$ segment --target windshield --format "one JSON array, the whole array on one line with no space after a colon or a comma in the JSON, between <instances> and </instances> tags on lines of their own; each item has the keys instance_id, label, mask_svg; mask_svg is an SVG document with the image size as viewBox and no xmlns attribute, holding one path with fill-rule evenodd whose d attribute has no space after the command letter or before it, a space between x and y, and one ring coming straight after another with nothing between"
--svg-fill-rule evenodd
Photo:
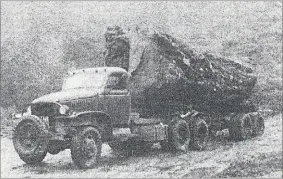
<instances>
[{"instance_id":1,"label":"windshield","mask_svg":"<svg viewBox=\"0 0 283 179\"><path fill-rule=\"evenodd\" d=\"M66 90L84 88L93 88L98 89L102 87L105 81L104 79L105 75L99 74L97 73L93 74L79 73L81 74L76 74L73 76L69 77L65 79L62 88L62 90Z\"/></svg>"}]
</instances>

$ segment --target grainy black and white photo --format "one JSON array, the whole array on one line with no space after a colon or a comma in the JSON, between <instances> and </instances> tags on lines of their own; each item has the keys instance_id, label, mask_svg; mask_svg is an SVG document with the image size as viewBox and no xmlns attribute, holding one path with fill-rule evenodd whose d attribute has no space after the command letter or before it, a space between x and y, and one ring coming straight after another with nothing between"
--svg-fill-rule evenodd
<instances>
[{"instance_id":1,"label":"grainy black and white photo","mask_svg":"<svg viewBox=\"0 0 283 179\"><path fill-rule=\"evenodd\" d=\"M276 1L149 1L1 1L1 172L1 178L252 178L282 178L282 1Z\"/></svg>"}]
</instances>

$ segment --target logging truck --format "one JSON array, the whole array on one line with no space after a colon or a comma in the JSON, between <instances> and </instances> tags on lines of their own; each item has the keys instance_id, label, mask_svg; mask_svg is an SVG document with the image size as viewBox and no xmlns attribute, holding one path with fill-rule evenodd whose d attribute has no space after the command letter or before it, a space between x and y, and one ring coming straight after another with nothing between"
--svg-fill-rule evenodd
<instances>
[{"instance_id":1,"label":"logging truck","mask_svg":"<svg viewBox=\"0 0 283 179\"><path fill-rule=\"evenodd\" d=\"M245 113L233 113L224 116L218 115L218 116L202 113L194 110L192 106L188 106L182 107L182 110L166 115L147 118L142 117L131 108L131 92L128 86L131 75L124 69L117 67L99 67L77 70L70 72L64 80L61 91L49 94L38 98L30 103L14 130L13 141L14 147L21 159L28 164L35 164L41 162L45 157L47 153L56 154L66 149L70 149L73 162L80 168L94 168L99 162L103 143L108 143L111 148L115 151L124 150L134 150L135 146L139 150L145 150L151 147L155 143L159 143L163 149L174 151L181 151L186 152L192 149L199 150L204 150L211 134L213 130L218 130L229 129L229 134L231 139L242 140L252 137L262 135L264 131L264 118L256 111Z\"/></svg>"}]
</instances>

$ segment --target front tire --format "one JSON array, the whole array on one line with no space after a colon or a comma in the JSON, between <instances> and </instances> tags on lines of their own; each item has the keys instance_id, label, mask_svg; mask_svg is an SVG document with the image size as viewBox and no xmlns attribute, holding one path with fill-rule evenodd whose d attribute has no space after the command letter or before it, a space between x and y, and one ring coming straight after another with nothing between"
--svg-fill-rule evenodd
<instances>
[{"instance_id":1,"label":"front tire","mask_svg":"<svg viewBox=\"0 0 283 179\"><path fill-rule=\"evenodd\" d=\"M25 163L30 164L36 164L41 162L45 157L47 153L47 146L49 141L48 136L48 128L46 124L36 116L32 115L28 116L26 116L22 118L21 122L17 125L14 131L13 140L13 144L16 151L19 155L19 156Z\"/></svg>"},{"instance_id":2,"label":"front tire","mask_svg":"<svg viewBox=\"0 0 283 179\"><path fill-rule=\"evenodd\" d=\"M101 137L99 132L96 128L92 127L82 127L82 128L78 130L77 134L73 137L71 147L71 154L73 162L80 168L85 169L93 168L94 167L98 164L101 154L102 142Z\"/></svg>"}]
</instances>

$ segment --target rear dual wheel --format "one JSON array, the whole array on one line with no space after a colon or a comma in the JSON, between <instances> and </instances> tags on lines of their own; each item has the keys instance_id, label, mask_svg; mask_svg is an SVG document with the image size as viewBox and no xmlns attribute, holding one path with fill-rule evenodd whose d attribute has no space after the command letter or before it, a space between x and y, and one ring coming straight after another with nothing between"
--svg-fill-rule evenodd
<instances>
[{"instance_id":1,"label":"rear dual wheel","mask_svg":"<svg viewBox=\"0 0 283 179\"><path fill-rule=\"evenodd\" d=\"M265 127L264 123L264 119L261 115L257 114L250 113L248 114L239 114L233 117L231 121L231 123L229 127L230 138L237 141L241 141L244 140L249 139L256 136L261 136L264 132Z\"/></svg>"},{"instance_id":2,"label":"rear dual wheel","mask_svg":"<svg viewBox=\"0 0 283 179\"><path fill-rule=\"evenodd\" d=\"M264 120L264 119L261 115L258 119L258 122L256 127L257 129L256 135L259 136L263 135L265 127Z\"/></svg>"},{"instance_id":3,"label":"rear dual wheel","mask_svg":"<svg viewBox=\"0 0 283 179\"><path fill-rule=\"evenodd\" d=\"M252 137L252 128L253 126L251 118L249 114L238 114L233 117L232 116L230 127L229 125L229 130L230 138L236 141L240 141L248 139Z\"/></svg>"},{"instance_id":4,"label":"rear dual wheel","mask_svg":"<svg viewBox=\"0 0 283 179\"><path fill-rule=\"evenodd\" d=\"M253 125L253 132L252 130L253 134L252 135L254 136L252 137L258 136L262 136L264 132L265 126L264 122L264 118L259 114L255 115L252 115L251 118L254 119L253 122L254 120Z\"/></svg>"},{"instance_id":5,"label":"rear dual wheel","mask_svg":"<svg viewBox=\"0 0 283 179\"><path fill-rule=\"evenodd\" d=\"M185 120L181 119L178 119L178 118L172 121L169 125L169 137L168 142L160 142L161 147L166 150L181 151L186 152L190 146L195 150L204 150L207 145L209 138L209 133L208 126L205 120L199 116L191 120L190 125L191 123L191 127Z\"/></svg>"},{"instance_id":6,"label":"rear dual wheel","mask_svg":"<svg viewBox=\"0 0 283 179\"><path fill-rule=\"evenodd\" d=\"M168 127L168 133L169 137L168 142L164 141L160 142L161 147L165 150L176 151L180 151L185 152L188 150L190 142L190 129L188 123L184 120L176 117L176 118L172 120Z\"/></svg>"},{"instance_id":7,"label":"rear dual wheel","mask_svg":"<svg viewBox=\"0 0 283 179\"><path fill-rule=\"evenodd\" d=\"M192 148L195 150L203 150L206 148L209 138L209 131L208 126L205 120L200 116L198 116L192 121L192 125L191 129L192 133L191 138L192 138L191 143Z\"/></svg>"}]
</instances>

